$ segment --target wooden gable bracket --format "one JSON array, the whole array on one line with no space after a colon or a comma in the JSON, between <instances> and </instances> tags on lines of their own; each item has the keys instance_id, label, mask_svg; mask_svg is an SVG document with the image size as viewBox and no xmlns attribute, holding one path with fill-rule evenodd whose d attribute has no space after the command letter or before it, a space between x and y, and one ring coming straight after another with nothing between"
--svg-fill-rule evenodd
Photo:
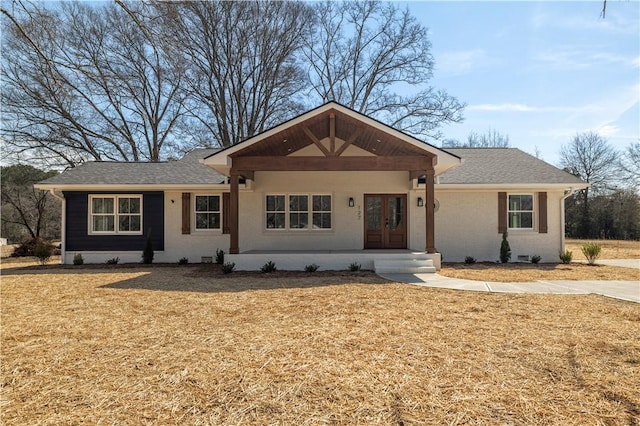
<instances>
[{"instance_id":1,"label":"wooden gable bracket","mask_svg":"<svg viewBox=\"0 0 640 426\"><path fill-rule=\"evenodd\" d=\"M361 129L356 129L349 137L340 147L335 153L336 156L340 156L357 138L361 133Z\"/></svg>"},{"instance_id":2,"label":"wooden gable bracket","mask_svg":"<svg viewBox=\"0 0 640 426\"><path fill-rule=\"evenodd\" d=\"M418 179L421 177L425 176L426 172L427 171L421 170L410 170L409 173L409 180Z\"/></svg>"},{"instance_id":3,"label":"wooden gable bracket","mask_svg":"<svg viewBox=\"0 0 640 426\"><path fill-rule=\"evenodd\" d=\"M312 141L323 153L326 157L332 156L332 155L320 142L317 138L311 131L308 127L304 126L302 126L302 128L304 132Z\"/></svg>"},{"instance_id":4,"label":"wooden gable bracket","mask_svg":"<svg viewBox=\"0 0 640 426\"><path fill-rule=\"evenodd\" d=\"M409 170L409 180L418 179L422 177L426 177L427 171L432 172L434 171L434 168L437 163L437 156L433 155L429 158L431 158L431 165L429 166L424 170Z\"/></svg>"},{"instance_id":5,"label":"wooden gable bracket","mask_svg":"<svg viewBox=\"0 0 640 426\"><path fill-rule=\"evenodd\" d=\"M329 115L329 124L330 146L330 153L334 156L336 151L335 148L335 113L331 112Z\"/></svg>"},{"instance_id":6,"label":"wooden gable bracket","mask_svg":"<svg viewBox=\"0 0 640 426\"><path fill-rule=\"evenodd\" d=\"M254 171L250 170L242 170L238 172L238 174L246 179L254 181Z\"/></svg>"}]
</instances>

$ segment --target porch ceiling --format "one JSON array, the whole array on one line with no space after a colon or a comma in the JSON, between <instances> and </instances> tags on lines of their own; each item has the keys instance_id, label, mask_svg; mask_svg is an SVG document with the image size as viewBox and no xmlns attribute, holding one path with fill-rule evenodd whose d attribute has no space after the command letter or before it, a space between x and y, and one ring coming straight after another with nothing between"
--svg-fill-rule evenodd
<instances>
[{"instance_id":1,"label":"porch ceiling","mask_svg":"<svg viewBox=\"0 0 640 426\"><path fill-rule=\"evenodd\" d=\"M291 127L286 128L260 141L230 155L233 158L267 156L271 157L286 156L301 149L324 139L333 137L365 150L377 156L410 156L415 155L431 157L435 155L381 130L367 125L335 109L329 109ZM341 155L340 146L335 146L335 150L329 149L326 156L337 156Z\"/></svg>"}]
</instances>

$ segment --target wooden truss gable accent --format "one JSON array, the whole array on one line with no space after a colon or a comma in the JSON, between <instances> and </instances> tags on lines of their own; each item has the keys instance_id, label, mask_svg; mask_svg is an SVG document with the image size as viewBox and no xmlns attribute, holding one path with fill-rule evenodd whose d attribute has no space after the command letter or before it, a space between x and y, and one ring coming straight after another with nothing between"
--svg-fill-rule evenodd
<instances>
[{"instance_id":1,"label":"wooden truss gable accent","mask_svg":"<svg viewBox=\"0 0 640 426\"><path fill-rule=\"evenodd\" d=\"M371 126L341 111L331 108L290 127L285 128L229 155L232 158L251 156L268 156L273 157L286 156L310 145L315 145L325 157L340 157L348 147L352 145L379 156L429 156L430 152L378 127Z\"/></svg>"}]
</instances>

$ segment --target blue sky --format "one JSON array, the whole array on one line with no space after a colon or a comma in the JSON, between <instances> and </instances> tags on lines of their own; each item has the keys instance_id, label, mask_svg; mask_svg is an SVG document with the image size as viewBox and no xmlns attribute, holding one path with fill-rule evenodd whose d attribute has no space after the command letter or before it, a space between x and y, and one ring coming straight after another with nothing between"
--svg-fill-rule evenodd
<instances>
[{"instance_id":1,"label":"blue sky","mask_svg":"<svg viewBox=\"0 0 640 426\"><path fill-rule=\"evenodd\" d=\"M533 154L537 147L543 160L553 164L558 164L560 146L569 142L577 132L593 130L605 137L619 150L640 139L640 1L608 0L605 20L601 19L602 1L566 2L408 2L409 10L428 28L435 62L434 76L430 83L435 87L444 89L467 104L464 123L446 126L443 130L445 137L465 140L470 131L484 132L492 128L509 136L511 145Z\"/></svg>"}]
</instances>

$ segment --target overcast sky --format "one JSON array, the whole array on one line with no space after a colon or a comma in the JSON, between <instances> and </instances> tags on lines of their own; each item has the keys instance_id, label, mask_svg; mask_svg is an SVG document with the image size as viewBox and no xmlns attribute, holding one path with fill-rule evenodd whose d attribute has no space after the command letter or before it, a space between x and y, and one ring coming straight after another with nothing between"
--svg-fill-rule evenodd
<instances>
[{"instance_id":1,"label":"overcast sky","mask_svg":"<svg viewBox=\"0 0 640 426\"><path fill-rule=\"evenodd\" d=\"M484 132L491 128L508 135L512 145L533 154L537 146L544 160L553 164L558 164L560 146L570 141L577 132L593 130L606 137L617 148L621 149L640 139L640 1L612 0L607 1L606 19L601 19L602 0L585 2L457 2L408 2L411 12L428 27L436 66L432 84L447 91L467 103L464 122L443 128L445 137L465 140L470 131Z\"/></svg>"}]
</instances>

